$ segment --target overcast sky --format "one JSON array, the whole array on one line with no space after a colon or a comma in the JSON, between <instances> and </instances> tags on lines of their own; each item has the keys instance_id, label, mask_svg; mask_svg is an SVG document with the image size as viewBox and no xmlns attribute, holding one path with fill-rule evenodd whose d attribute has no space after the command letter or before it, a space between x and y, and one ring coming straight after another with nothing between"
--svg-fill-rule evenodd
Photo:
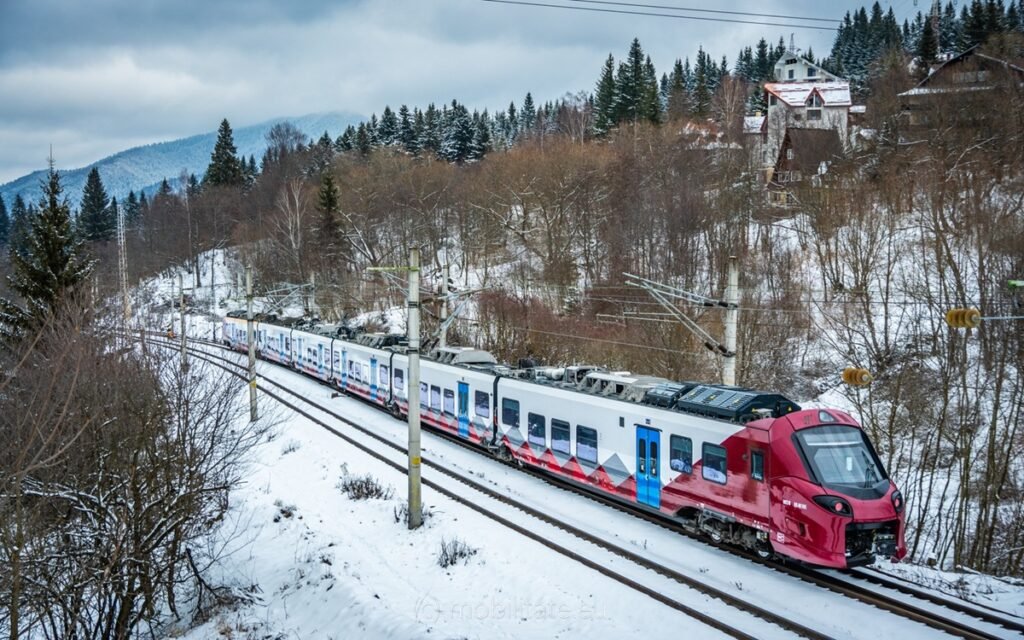
<instances>
[{"instance_id":1,"label":"overcast sky","mask_svg":"<svg viewBox=\"0 0 1024 640\"><path fill-rule=\"evenodd\" d=\"M759 37L795 36L797 46L824 56L830 48L835 33L790 26L769 26L579 11L492 3L481 0L0 0L0 184L43 166L51 144L59 168L76 168L128 147L214 130L223 116L239 127L275 117L332 111L379 113L385 105L440 103L456 98L475 109L504 107L531 91L538 102L557 98L569 91L591 90L607 54L623 57L632 38L638 36L660 74L677 58L693 57L700 44L718 59L725 54L732 65L740 46L753 45ZM867 1L833 0L628 0L632 3L837 19ZM792 19L691 12L694 16L795 24ZM633 9L568 0L526 0L535 2L667 13L665 9ZM912 10L914 0L892 0L900 21Z\"/></svg>"}]
</instances>

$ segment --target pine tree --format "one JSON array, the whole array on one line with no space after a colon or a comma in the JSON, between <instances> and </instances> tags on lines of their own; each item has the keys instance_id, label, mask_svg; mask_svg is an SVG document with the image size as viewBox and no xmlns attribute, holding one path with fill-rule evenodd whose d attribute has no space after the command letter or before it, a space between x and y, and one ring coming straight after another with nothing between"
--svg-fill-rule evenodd
<instances>
[{"instance_id":1,"label":"pine tree","mask_svg":"<svg viewBox=\"0 0 1024 640\"><path fill-rule=\"evenodd\" d=\"M713 90L713 63L703 48L699 47L696 66L694 73L695 79L695 85L693 93L693 111L694 115L702 117L706 116L710 113L711 101Z\"/></svg>"},{"instance_id":2,"label":"pine tree","mask_svg":"<svg viewBox=\"0 0 1024 640\"><path fill-rule=\"evenodd\" d=\"M645 117L644 104L647 96L645 66L645 57L638 38L634 38L626 61L619 65L616 76L616 122L628 121L634 123Z\"/></svg>"},{"instance_id":3,"label":"pine tree","mask_svg":"<svg viewBox=\"0 0 1024 640\"><path fill-rule=\"evenodd\" d=\"M686 82L683 62L678 58L675 62L672 73L669 79L667 112L669 120L678 120L687 117L690 109L688 93L686 89Z\"/></svg>"},{"instance_id":4,"label":"pine tree","mask_svg":"<svg viewBox=\"0 0 1024 640\"><path fill-rule=\"evenodd\" d=\"M10 221L5 202L0 194L0 245L6 245L9 235Z\"/></svg>"},{"instance_id":5,"label":"pine tree","mask_svg":"<svg viewBox=\"0 0 1024 640\"><path fill-rule=\"evenodd\" d=\"M199 196L201 192L201 186L195 174L193 173L189 175L186 186L186 195L188 199L193 199ZM247 170L245 174L249 174Z\"/></svg>"},{"instance_id":6,"label":"pine tree","mask_svg":"<svg viewBox=\"0 0 1024 640\"><path fill-rule=\"evenodd\" d=\"M483 159L487 153L491 150L491 135L488 122L489 118L486 109L483 114L479 116L475 113L473 119L474 133L469 152L469 160L477 161Z\"/></svg>"},{"instance_id":7,"label":"pine tree","mask_svg":"<svg viewBox=\"0 0 1024 640\"><path fill-rule=\"evenodd\" d=\"M338 191L333 176L330 171L326 171L322 174L320 188L318 194L317 209L319 213L319 218L317 238L321 245L323 257L330 260L336 257L342 242L342 231L340 225L340 207Z\"/></svg>"},{"instance_id":8,"label":"pine tree","mask_svg":"<svg viewBox=\"0 0 1024 640\"><path fill-rule=\"evenodd\" d=\"M361 122L356 130L354 141L354 148L360 155L365 157L371 152L373 144L366 123Z\"/></svg>"},{"instance_id":9,"label":"pine tree","mask_svg":"<svg viewBox=\"0 0 1024 640\"><path fill-rule=\"evenodd\" d=\"M398 119L389 106L385 106L383 114L379 124L378 130L379 144L386 146L393 146L398 143L399 125Z\"/></svg>"},{"instance_id":10,"label":"pine tree","mask_svg":"<svg viewBox=\"0 0 1024 640\"><path fill-rule=\"evenodd\" d=\"M644 62L643 81L643 92L640 107L640 114L643 119L655 124L661 121L661 106L659 98L659 88L655 68L648 54Z\"/></svg>"},{"instance_id":11,"label":"pine tree","mask_svg":"<svg viewBox=\"0 0 1024 640\"><path fill-rule=\"evenodd\" d=\"M90 241L106 241L113 238L116 227L116 222L110 211L110 201L103 185L97 168L93 167L89 173L83 192L78 219L78 226L83 237Z\"/></svg>"},{"instance_id":12,"label":"pine tree","mask_svg":"<svg viewBox=\"0 0 1024 640\"><path fill-rule=\"evenodd\" d=\"M916 54L923 64L927 66L934 62L937 58L939 48L939 44L937 36L933 27L932 20L929 19L924 22L922 34L918 44Z\"/></svg>"},{"instance_id":13,"label":"pine tree","mask_svg":"<svg viewBox=\"0 0 1024 640\"><path fill-rule=\"evenodd\" d=\"M139 207L140 217L144 216L148 213L149 209L149 203L146 195L144 191L140 191L139 202Z\"/></svg>"},{"instance_id":14,"label":"pine tree","mask_svg":"<svg viewBox=\"0 0 1024 640\"><path fill-rule=\"evenodd\" d=\"M600 136L605 134L616 125L616 84L614 75L615 65L613 56L609 54L601 73L595 92L594 103L594 130L596 135Z\"/></svg>"},{"instance_id":15,"label":"pine tree","mask_svg":"<svg viewBox=\"0 0 1024 640\"><path fill-rule=\"evenodd\" d=\"M354 149L356 130L354 126L350 124L337 139L335 142L335 148L338 153L345 153Z\"/></svg>"},{"instance_id":16,"label":"pine tree","mask_svg":"<svg viewBox=\"0 0 1024 640\"><path fill-rule=\"evenodd\" d=\"M241 164L236 156L237 150L233 141L233 132L226 117L220 125L216 142L211 156L211 160L204 177L204 184L215 186L235 187L243 185L244 179Z\"/></svg>"},{"instance_id":17,"label":"pine tree","mask_svg":"<svg viewBox=\"0 0 1024 640\"><path fill-rule=\"evenodd\" d=\"M125 224L130 227L135 225L141 216L141 208L140 203L133 189L129 193L125 203Z\"/></svg>"},{"instance_id":18,"label":"pine tree","mask_svg":"<svg viewBox=\"0 0 1024 640\"><path fill-rule=\"evenodd\" d=\"M527 92L520 110L520 129L523 134L529 134L536 124L537 114L532 97L531 93Z\"/></svg>"},{"instance_id":19,"label":"pine tree","mask_svg":"<svg viewBox=\"0 0 1024 640\"><path fill-rule=\"evenodd\" d=\"M399 108L398 123L398 131L397 142L407 154L415 155L419 152L414 124L414 120L410 116L409 108L404 104Z\"/></svg>"},{"instance_id":20,"label":"pine tree","mask_svg":"<svg viewBox=\"0 0 1024 640\"><path fill-rule=\"evenodd\" d=\"M467 109L453 100L451 105L451 109L446 112L445 123L442 142L439 153L440 157L449 162L463 163L469 156L470 149L474 136L474 132L471 119Z\"/></svg>"},{"instance_id":21,"label":"pine tree","mask_svg":"<svg viewBox=\"0 0 1024 640\"><path fill-rule=\"evenodd\" d=\"M53 313L57 312L60 304L75 293L77 287L89 274L93 265L82 256L83 247L73 230L70 207L63 196L60 178L51 161L48 174L42 185L44 194L37 214L32 216L25 240L28 249L23 253L11 250L10 259L13 273L8 279L10 288L21 300L23 306L12 300L0 298L0 330L6 339L14 339L28 331L40 328Z\"/></svg>"}]
</instances>

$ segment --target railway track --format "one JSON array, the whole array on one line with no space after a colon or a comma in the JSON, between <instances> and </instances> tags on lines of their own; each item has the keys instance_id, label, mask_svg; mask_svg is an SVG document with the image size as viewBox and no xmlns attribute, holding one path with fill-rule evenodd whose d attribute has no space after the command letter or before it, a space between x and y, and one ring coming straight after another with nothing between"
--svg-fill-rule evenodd
<instances>
[{"instance_id":1,"label":"railway track","mask_svg":"<svg viewBox=\"0 0 1024 640\"><path fill-rule=\"evenodd\" d=\"M573 493L746 559L776 571L954 636L976 640L997 640L1008 636L1002 630L1024 635L1024 623L1010 615L925 591L905 583L899 584L880 573L859 571L842 574L774 560L767 561L741 549L713 542L689 528L683 521L647 511L621 500L591 492L553 476L528 467L519 469ZM787 620L779 615L741 600L729 593L717 589L554 518L465 477L424 459L423 464L505 504L531 515L579 538L609 549L612 553L712 597L804 637L815 638L828 637L815 630ZM300 399L320 411L397 451L405 452L401 446L361 426L329 409L305 399L269 378L263 377L264 381ZM431 433L478 454L479 448L449 434L431 429ZM236 370L245 368L230 359L193 348L191 352L227 363L234 368L232 374L244 377ZM926 604L910 602L895 595L884 594L868 585L887 588ZM205 340L196 340L207 346L236 353L222 344ZM348 441L344 435L318 420L314 421ZM442 490L449 497L480 511L457 496ZM715 628L730 634L744 632L734 629L727 631L712 623ZM388 463L405 474L405 466ZM305 412L284 401L286 405L309 417ZM643 592L661 601L665 596ZM608 575L603 568L587 564L592 568ZM703 622L708 616L701 614L693 616ZM359 448L376 457L373 451L361 446ZM164 346L179 348L177 344L164 342ZM262 390L271 397L276 397L270 391ZM952 615L941 613L935 609L942 609Z\"/></svg>"},{"instance_id":2,"label":"railway track","mask_svg":"<svg viewBox=\"0 0 1024 640\"><path fill-rule=\"evenodd\" d=\"M605 553L622 559L642 570L655 573L706 597L715 599L734 609L774 625L795 635L813 640L832 640L827 635L665 566L494 490L470 478L439 465L424 457L422 465L486 497L589 544ZM552 550L688 616L737 639L754 640L763 636L727 623L688 604L668 596L624 571L611 569L606 561L600 561L554 541L530 527L515 521L495 508L467 498L464 491L455 490L444 482L423 478L424 485L453 500ZM339 430L276 392L267 389L267 385L295 398L403 456L407 453L405 448L345 417L304 397L300 394L269 378L261 377L264 384L261 388L262 393L377 460L402 473L406 473L404 458L398 461L361 441ZM245 381L245 367L226 358L190 347L191 354ZM177 349L181 346L159 338L150 338L152 343L171 349ZM204 341L207 345L223 349L222 345Z\"/></svg>"}]
</instances>

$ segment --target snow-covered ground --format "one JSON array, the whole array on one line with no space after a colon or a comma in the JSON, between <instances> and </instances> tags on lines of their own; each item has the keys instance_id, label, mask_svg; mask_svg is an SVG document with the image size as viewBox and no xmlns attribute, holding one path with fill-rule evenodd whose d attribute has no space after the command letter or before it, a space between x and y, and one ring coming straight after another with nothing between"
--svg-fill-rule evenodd
<instances>
[{"instance_id":1,"label":"snow-covered ground","mask_svg":"<svg viewBox=\"0 0 1024 640\"><path fill-rule=\"evenodd\" d=\"M720 633L570 560L428 489L423 496L433 512L424 528L411 533L394 516L405 497L405 476L331 435L308 420L279 407L278 438L260 445L249 480L232 498L233 521L223 528L223 543L234 549L215 581L240 587L256 586L256 603L223 610L197 629L176 631L187 638L340 638L347 637L586 638L664 634L666 629L689 630L702 637L720 637ZM838 638L932 637L934 631L790 578L583 499L425 433L424 456L587 529L615 543L642 552L661 563L772 610L790 613L796 620ZM1024 585L1007 580L889 564L879 567L935 589L1024 616ZM237 270L228 255L213 255L214 288L207 271L194 303L206 312L185 315L188 334L205 338L219 337L219 315L241 303L233 289ZM330 399L331 391L317 382L262 362L260 371L399 442L405 442L405 425L364 404L346 398ZM177 274L169 273L143 284L139 318L151 327L179 328L178 311L163 303L176 294ZM370 474L395 491L389 499L351 500L337 487L342 477ZM444 569L436 563L442 542L459 538L477 551L464 562ZM676 596L703 611L713 610L733 625L743 615L680 588ZM404 314L400 309L360 317L395 332L404 329ZM778 637L781 631L761 622L759 637ZM265 398L262 410L271 410L272 402Z\"/></svg>"}]
</instances>

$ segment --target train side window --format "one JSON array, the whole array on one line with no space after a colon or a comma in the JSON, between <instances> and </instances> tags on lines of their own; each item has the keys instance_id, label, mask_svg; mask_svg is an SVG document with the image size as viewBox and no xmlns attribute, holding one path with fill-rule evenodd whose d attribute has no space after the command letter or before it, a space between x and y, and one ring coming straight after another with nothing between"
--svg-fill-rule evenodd
<instances>
[{"instance_id":1,"label":"train side window","mask_svg":"<svg viewBox=\"0 0 1024 640\"><path fill-rule=\"evenodd\" d=\"M396 368L394 370L394 384L396 389L400 391L404 390L405 386L404 379L404 370Z\"/></svg>"},{"instance_id":2,"label":"train side window","mask_svg":"<svg viewBox=\"0 0 1024 640\"><path fill-rule=\"evenodd\" d=\"M576 456L578 461L589 463L593 465L597 465L598 455L598 435L597 430L577 424L577 431Z\"/></svg>"},{"instance_id":3,"label":"train side window","mask_svg":"<svg viewBox=\"0 0 1024 640\"><path fill-rule=\"evenodd\" d=\"M702 477L706 480L721 484L726 484L727 480L727 457L726 450L722 447L714 444L704 443L702 449Z\"/></svg>"},{"instance_id":4,"label":"train side window","mask_svg":"<svg viewBox=\"0 0 1024 640\"><path fill-rule=\"evenodd\" d=\"M751 451L751 477L756 480L763 482L765 478L764 467L764 454L760 451Z\"/></svg>"},{"instance_id":5,"label":"train side window","mask_svg":"<svg viewBox=\"0 0 1024 640\"><path fill-rule=\"evenodd\" d=\"M454 392L447 388L443 390L443 410L446 415L453 416L455 408L454 397Z\"/></svg>"},{"instance_id":6,"label":"train side window","mask_svg":"<svg viewBox=\"0 0 1024 640\"><path fill-rule=\"evenodd\" d=\"M490 399L488 393L481 391L475 391L475 400L474 409L477 416L486 419L490 419Z\"/></svg>"},{"instance_id":7,"label":"train side window","mask_svg":"<svg viewBox=\"0 0 1024 640\"><path fill-rule=\"evenodd\" d=\"M672 435L670 439L670 468L674 471L680 472L688 474L692 474L692 440L687 437Z\"/></svg>"},{"instance_id":8,"label":"train side window","mask_svg":"<svg viewBox=\"0 0 1024 640\"><path fill-rule=\"evenodd\" d=\"M546 418L540 414L528 413L528 440L530 444L542 448L546 447Z\"/></svg>"},{"instance_id":9,"label":"train side window","mask_svg":"<svg viewBox=\"0 0 1024 640\"><path fill-rule=\"evenodd\" d=\"M516 400L508 398L504 398L502 401L502 423L509 426L518 427L520 418L520 403Z\"/></svg>"},{"instance_id":10,"label":"train side window","mask_svg":"<svg viewBox=\"0 0 1024 640\"><path fill-rule=\"evenodd\" d=\"M571 455L570 432L570 424L556 419L551 419L551 447L552 451L558 452L567 456Z\"/></svg>"},{"instance_id":11,"label":"train side window","mask_svg":"<svg viewBox=\"0 0 1024 640\"><path fill-rule=\"evenodd\" d=\"M389 367L386 365L380 365L379 374L379 386L388 386L389 376Z\"/></svg>"},{"instance_id":12,"label":"train side window","mask_svg":"<svg viewBox=\"0 0 1024 640\"><path fill-rule=\"evenodd\" d=\"M420 382L420 404L422 408L428 408L429 393L428 386L425 382Z\"/></svg>"},{"instance_id":13,"label":"train side window","mask_svg":"<svg viewBox=\"0 0 1024 640\"><path fill-rule=\"evenodd\" d=\"M430 388L430 407L432 410L441 411L441 390L439 386L431 385Z\"/></svg>"}]
</instances>

